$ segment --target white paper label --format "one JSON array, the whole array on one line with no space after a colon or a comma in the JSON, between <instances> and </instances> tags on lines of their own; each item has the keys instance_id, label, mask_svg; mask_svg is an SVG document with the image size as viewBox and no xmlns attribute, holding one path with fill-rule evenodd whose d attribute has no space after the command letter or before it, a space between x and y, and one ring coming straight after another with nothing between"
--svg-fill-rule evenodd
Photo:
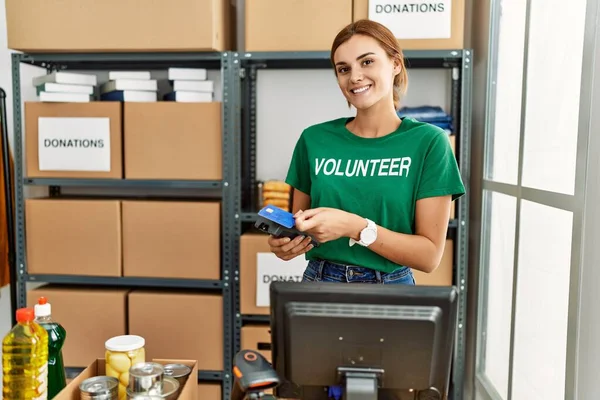
<instances>
[{"instance_id":1,"label":"white paper label","mask_svg":"<svg viewBox=\"0 0 600 400\"><path fill-rule=\"evenodd\" d=\"M110 138L110 119L106 117L40 117L38 123L38 145L39 167L40 171L90 171L109 172L111 167Z\"/></svg>"},{"instance_id":2,"label":"white paper label","mask_svg":"<svg viewBox=\"0 0 600 400\"><path fill-rule=\"evenodd\" d=\"M278 258L272 253L257 253L257 273L256 304L257 307L270 307L270 296L269 292L270 284L275 281L288 281L301 282L305 270L307 265L307 262L304 256L300 256L288 261L284 261Z\"/></svg>"},{"instance_id":3,"label":"white paper label","mask_svg":"<svg viewBox=\"0 0 600 400\"><path fill-rule=\"evenodd\" d=\"M451 37L451 0L369 0L369 6L368 17L369 19L380 23L390 29L398 39L447 39Z\"/></svg>"}]
</instances>

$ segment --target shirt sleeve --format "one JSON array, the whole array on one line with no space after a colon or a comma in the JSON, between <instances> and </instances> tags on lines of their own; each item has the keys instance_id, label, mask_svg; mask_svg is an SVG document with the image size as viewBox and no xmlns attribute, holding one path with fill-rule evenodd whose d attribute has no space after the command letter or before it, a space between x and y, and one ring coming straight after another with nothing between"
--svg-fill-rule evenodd
<instances>
[{"instance_id":1,"label":"shirt sleeve","mask_svg":"<svg viewBox=\"0 0 600 400\"><path fill-rule=\"evenodd\" d=\"M303 133L299 139L295 146L285 182L292 186L294 188L306 194L310 195L311 185L310 163L309 162L305 138Z\"/></svg>"},{"instance_id":2,"label":"shirt sleeve","mask_svg":"<svg viewBox=\"0 0 600 400\"><path fill-rule=\"evenodd\" d=\"M465 188L461 176L458 164L450 143L448 135L445 132L441 131L435 135L425 155L424 164L419 186L417 192L417 200L425 198L451 195L453 201L465 194Z\"/></svg>"}]
</instances>

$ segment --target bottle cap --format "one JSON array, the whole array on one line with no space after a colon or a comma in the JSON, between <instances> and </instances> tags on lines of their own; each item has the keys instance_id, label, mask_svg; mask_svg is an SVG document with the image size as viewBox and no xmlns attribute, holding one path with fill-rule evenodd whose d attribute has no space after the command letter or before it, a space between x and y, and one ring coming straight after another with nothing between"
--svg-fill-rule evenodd
<instances>
[{"instance_id":1,"label":"bottle cap","mask_svg":"<svg viewBox=\"0 0 600 400\"><path fill-rule=\"evenodd\" d=\"M24 322L30 322L34 320L34 311L30 308L21 308L16 311L16 316L17 322L23 323Z\"/></svg>"},{"instance_id":2,"label":"bottle cap","mask_svg":"<svg viewBox=\"0 0 600 400\"><path fill-rule=\"evenodd\" d=\"M105 342L105 346L106 350L112 351L123 352L136 350L145 346L145 338L135 335L120 335L122 336L117 336L110 339Z\"/></svg>"},{"instance_id":3,"label":"bottle cap","mask_svg":"<svg viewBox=\"0 0 600 400\"><path fill-rule=\"evenodd\" d=\"M40 297L37 304L34 306L35 316L36 317L46 317L51 315L51 304L46 301L48 300L44 297Z\"/></svg>"}]
</instances>

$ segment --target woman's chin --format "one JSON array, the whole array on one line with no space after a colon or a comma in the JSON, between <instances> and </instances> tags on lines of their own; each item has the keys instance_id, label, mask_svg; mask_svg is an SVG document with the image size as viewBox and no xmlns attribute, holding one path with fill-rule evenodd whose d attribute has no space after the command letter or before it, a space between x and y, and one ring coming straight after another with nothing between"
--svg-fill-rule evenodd
<instances>
[{"instance_id":1,"label":"woman's chin","mask_svg":"<svg viewBox=\"0 0 600 400\"><path fill-rule=\"evenodd\" d=\"M369 101L370 102L365 101L362 101L358 102L352 102L350 103L355 109L360 110L364 110L368 109L374 105L374 103Z\"/></svg>"}]
</instances>

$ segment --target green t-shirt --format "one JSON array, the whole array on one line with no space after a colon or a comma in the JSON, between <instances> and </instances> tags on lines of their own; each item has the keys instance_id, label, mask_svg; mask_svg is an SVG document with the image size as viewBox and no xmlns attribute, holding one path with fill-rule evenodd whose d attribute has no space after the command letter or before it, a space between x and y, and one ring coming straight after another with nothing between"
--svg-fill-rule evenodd
<instances>
[{"instance_id":1,"label":"green t-shirt","mask_svg":"<svg viewBox=\"0 0 600 400\"><path fill-rule=\"evenodd\" d=\"M436 126L405 117L397 130L385 136L377 138L363 138L351 133L345 125L351 118L341 118L314 125L304 130L295 147L286 180L291 186L309 195L311 199L311 208L324 207L340 209L370 219L379 225L396 232L413 234L415 229L415 208L417 200L428 197L452 195L453 200L463 195L465 190L454 154L447 133ZM365 247L358 245L350 247L348 238L343 238L325 243L305 254L308 260L321 259L339 263L367 267L384 272L389 272L401 267Z\"/></svg>"}]
</instances>

